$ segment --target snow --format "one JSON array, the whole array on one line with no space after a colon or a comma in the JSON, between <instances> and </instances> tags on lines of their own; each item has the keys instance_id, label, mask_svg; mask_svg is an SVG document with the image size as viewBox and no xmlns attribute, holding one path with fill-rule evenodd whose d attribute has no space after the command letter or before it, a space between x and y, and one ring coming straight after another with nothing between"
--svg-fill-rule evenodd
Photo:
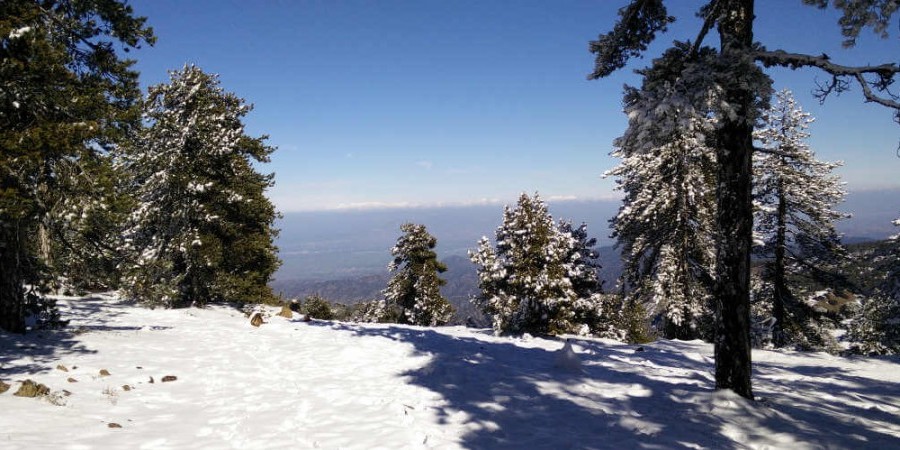
<instances>
[{"instance_id":1,"label":"snow","mask_svg":"<svg viewBox=\"0 0 900 450\"><path fill-rule=\"evenodd\" d=\"M271 315L256 329L239 310L220 306L205 309L149 310L106 296L61 299L65 318L72 319L68 329L19 335L0 334L0 378L13 388L0 396L0 447L5 449L82 448L345 448L517 448L526 449L613 448L897 448L900 438L900 358L843 358L821 353L754 351L754 388L759 400L751 403L726 391L712 391L712 346L699 341L661 341L639 347L606 340L569 337L566 347L561 339L497 337L491 331L452 327L439 328L292 320ZM19 398L11 395L26 378L48 385L54 394L48 399ZM165 375L176 375L177 381L161 382Z\"/></svg>"},{"instance_id":2,"label":"snow","mask_svg":"<svg viewBox=\"0 0 900 450\"><path fill-rule=\"evenodd\" d=\"M28 26L26 26L11 31L9 35L8 36L9 39L15 39L19 38L23 36L32 30L32 27Z\"/></svg>"}]
</instances>

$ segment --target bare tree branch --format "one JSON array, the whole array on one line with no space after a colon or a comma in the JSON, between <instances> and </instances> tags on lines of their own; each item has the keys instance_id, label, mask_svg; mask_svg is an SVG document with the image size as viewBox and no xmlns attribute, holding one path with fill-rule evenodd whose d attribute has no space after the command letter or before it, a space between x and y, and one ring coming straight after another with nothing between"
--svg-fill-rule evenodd
<instances>
[{"instance_id":1,"label":"bare tree branch","mask_svg":"<svg viewBox=\"0 0 900 450\"><path fill-rule=\"evenodd\" d=\"M711 3L707 5L708 10L705 16L702 27L693 43L689 58L695 58L698 54L700 48L705 37L717 20L722 2L721 0L711 0Z\"/></svg>"},{"instance_id":2,"label":"bare tree branch","mask_svg":"<svg viewBox=\"0 0 900 450\"><path fill-rule=\"evenodd\" d=\"M855 79L862 89L866 101L873 102L892 109L900 110L900 97L890 92L889 87L893 82L896 75L900 73L900 66L896 63L889 63L878 65L848 66L832 63L827 55L814 56L810 55L786 52L782 50L770 51L757 51L754 58L766 67L779 66L795 69L802 67L816 67L832 75L832 81L828 85L820 86L820 100L833 92L840 93L848 88L848 83L845 78ZM875 75L875 80L866 79L865 75ZM884 95L876 94L876 90Z\"/></svg>"}]
</instances>

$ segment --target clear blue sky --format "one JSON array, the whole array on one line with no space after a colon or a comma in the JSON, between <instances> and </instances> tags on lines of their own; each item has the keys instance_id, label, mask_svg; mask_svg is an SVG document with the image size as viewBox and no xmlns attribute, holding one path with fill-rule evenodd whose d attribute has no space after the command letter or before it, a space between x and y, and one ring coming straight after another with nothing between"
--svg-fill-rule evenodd
<instances>
[{"instance_id":1,"label":"clear blue sky","mask_svg":"<svg viewBox=\"0 0 900 450\"><path fill-rule=\"evenodd\" d=\"M278 147L271 163L260 170L276 173L276 186L268 193L282 212L367 206L459 204L512 200L521 191L540 191L545 198L606 198L614 196L612 180L600 179L617 161L607 155L627 124L621 109L621 85L640 83L630 70L650 64L646 57L607 80L586 81L594 63L587 42L610 29L624 0L518 0L514 1L452 0L270 0L132 0L136 14L147 16L158 37L157 45L134 52L144 85L167 81L167 71L191 63L220 76L224 88L256 105L247 122L250 135L269 134L269 143ZM858 88L821 106L808 94L823 74L812 70L772 70L777 89L788 88L816 118L811 143L822 159L846 161L840 172L852 190L900 187L900 160L896 153L900 131L886 108L864 103ZM757 0L756 37L770 49L829 54L837 63L879 63L900 60L900 31L892 24L890 37L883 41L867 31L855 49L842 50L836 12L803 6L801 0ZM647 53L656 56L675 39L694 39L698 25L693 13L703 1L668 1L679 20ZM707 42L715 45L718 36L710 35Z\"/></svg>"}]
</instances>

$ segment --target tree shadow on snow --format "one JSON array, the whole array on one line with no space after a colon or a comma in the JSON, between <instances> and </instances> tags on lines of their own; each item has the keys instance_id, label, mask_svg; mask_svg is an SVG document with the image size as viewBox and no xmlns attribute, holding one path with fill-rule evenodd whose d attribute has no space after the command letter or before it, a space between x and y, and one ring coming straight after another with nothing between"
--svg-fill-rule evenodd
<instances>
[{"instance_id":1,"label":"tree shadow on snow","mask_svg":"<svg viewBox=\"0 0 900 450\"><path fill-rule=\"evenodd\" d=\"M124 314L126 309L130 307L127 303L110 304L99 296L66 299L67 306L62 313L62 319L71 322L68 326L58 329L38 330L30 331L24 335L1 332L0 337L0 379L8 379L29 374L44 373L55 369L58 361L69 356L81 354L93 354L97 351L85 346L77 337L83 333L101 331L129 331L141 329L140 327L116 325L116 318Z\"/></svg>"},{"instance_id":2,"label":"tree shadow on snow","mask_svg":"<svg viewBox=\"0 0 900 450\"><path fill-rule=\"evenodd\" d=\"M666 449L689 448L742 448L749 442L762 446L791 447L800 442L815 447L857 448L861 446L886 449L898 441L890 432L864 428L853 419L862 415L883 421L899 419L896 413L864 411L842 403L840 397L825 402L812 396L821 387L813 383L797 386L788 402L748 402L734 396L713 393L712 355L699 353L696 344L664 340L639 348L610 341L572 339L583 362L581 368L573 370L558 365L558 352L532 347L527 341L493 338L489 330L473 337L458 337L423 328L393 326L371 327L338 323L316 322L312 323L365 336L376 336L411 344L418 353L431 355L428 365L402 374L409 382L439 394L446 402L435 408L441 422L461 426L464 432L459 441L466 448L582 449L631 448ZM883 396L884 392L896 392L896 388L838 373L844 381L857 383L859 395ZM791 391L791 383L760 379L771 367L757 364L756 387L770 397L773 383Z\"/></svg>"}]
</instances>

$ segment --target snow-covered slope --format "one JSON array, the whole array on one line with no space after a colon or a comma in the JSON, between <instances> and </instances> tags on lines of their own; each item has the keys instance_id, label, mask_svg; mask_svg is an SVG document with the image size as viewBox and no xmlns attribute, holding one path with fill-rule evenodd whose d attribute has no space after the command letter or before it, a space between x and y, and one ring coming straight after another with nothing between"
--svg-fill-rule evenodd
<instances>
[{"instance_id":1,"label":"snow-covered slope","mask_svg":"<svg viewBox=\"0 0 900 450\"><path fill-rule=\"evenodd\" d=\"M572 339L566 351L561 340L495 337L486 330L311 322L274 317L257 329L240 312L226 307L179 310L148 310L105 297L63 300L71 326L65 331L0 336L0 379L13 387L0 396L0 449L87 448L506 448L529 449L653 448L900 448L900 359L845 359L820 353L754 352L756 402L748 402L726 392L713 393L711 346L700 342L661 341L641 348L606 340ZM11 395L26 378L49 386L53 394L40 400ZM166 375L178 377L175 381L161 382Z\"/></svg>"}]
</instances>

